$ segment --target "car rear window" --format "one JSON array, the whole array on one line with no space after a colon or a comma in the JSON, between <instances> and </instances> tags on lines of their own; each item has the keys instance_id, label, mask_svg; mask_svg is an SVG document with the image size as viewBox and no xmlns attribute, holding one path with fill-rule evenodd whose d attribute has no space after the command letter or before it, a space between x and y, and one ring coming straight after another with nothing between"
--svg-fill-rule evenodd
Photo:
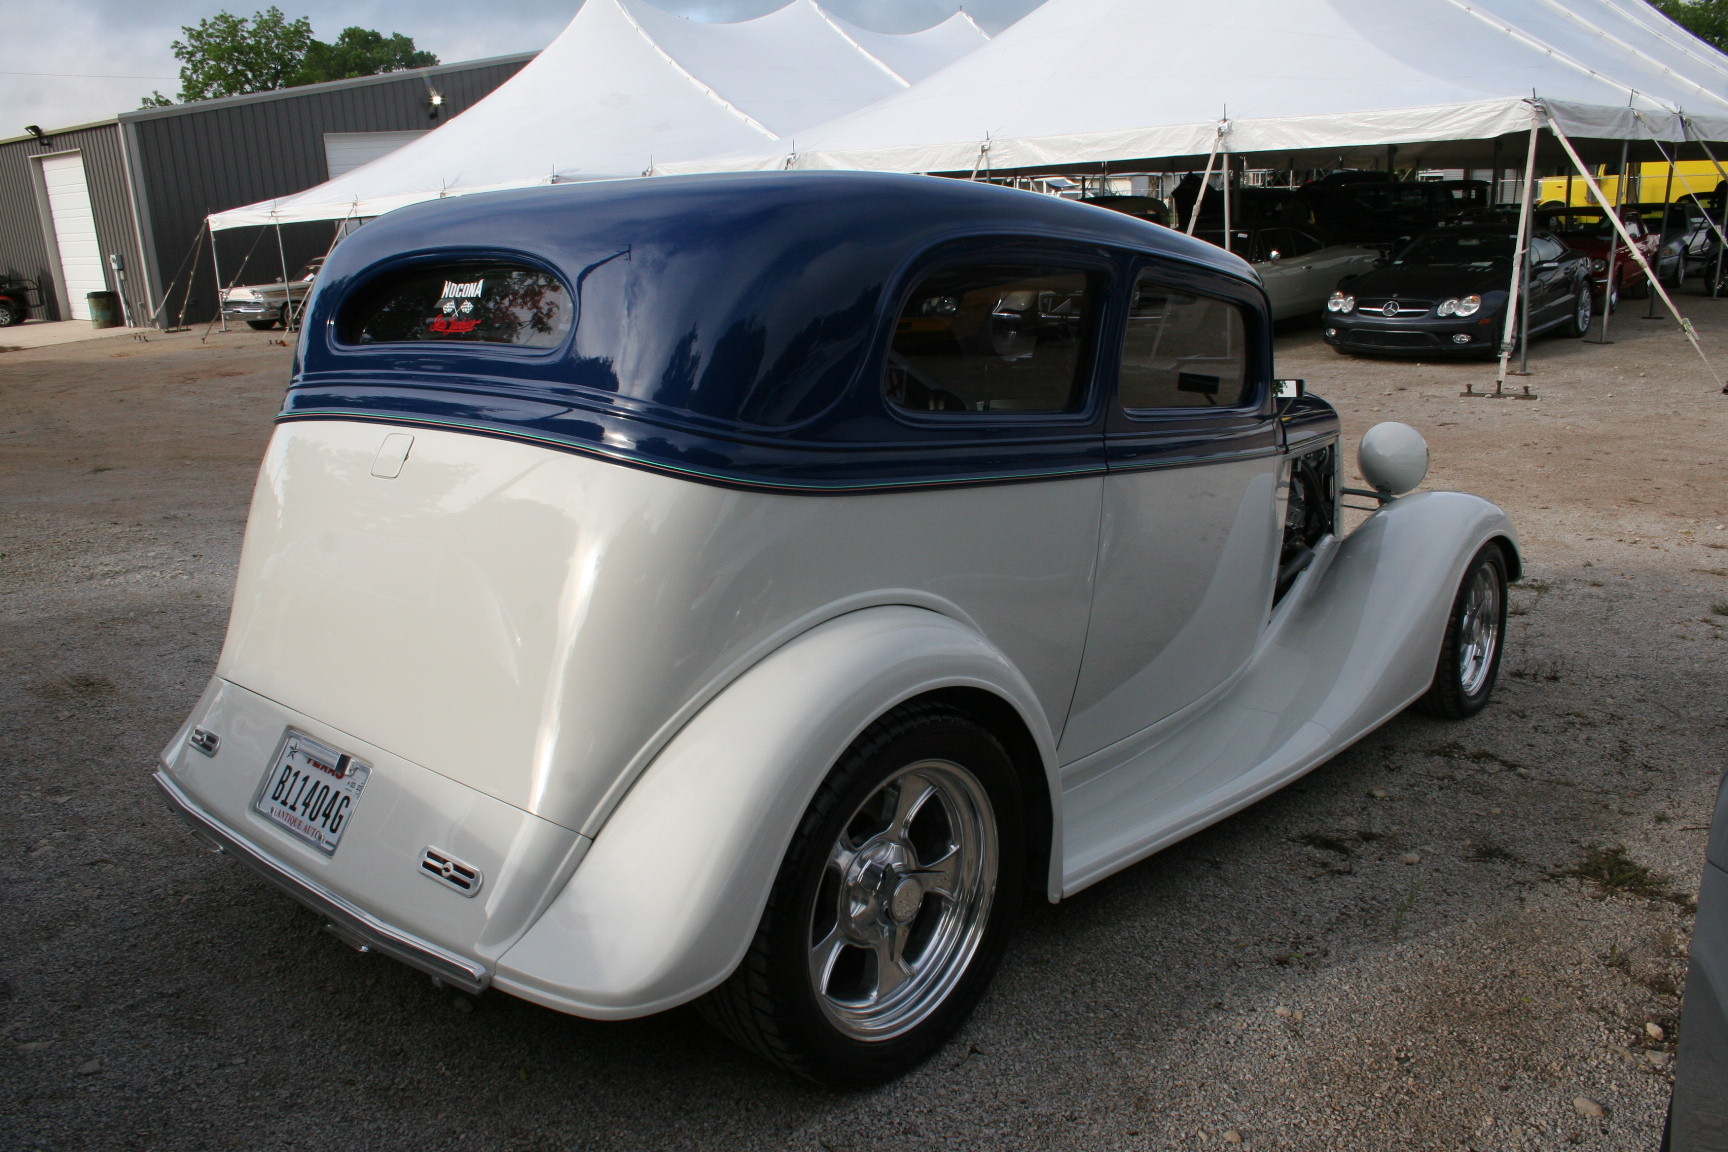
<instances>
[{"instance_id":1,"label":"car rear window","mask_svg":"<svg viewBox=\"0 0 1728 1152\"><path fill-rule=\"evenodd\" d=\"M1073 411L1083 402L1083 380L1097 294L1092 275L1075 269L1049 266L981 264L951 268L931 274L918 284L901 309L887 360L885 383L888 399L899 407L917 412L1046 413Z\"/></svg>"},{"instance_id":2,"label":"car rear window","mask_svg":"<svg viewBox=\"0 0 1728 1152\"><path fill-rule=\"evenodd\" d=\"M1143 275L1137 283L1126 327L1119 379L1120 405L1131 410L1241 406L1248 399L1246 328L1240 308L1234 304L1173 289Z\"/></svg>"},{"instance_id":3,"label":"car rear window","mask_svg":"<svg viewBox=\"0 0 1728 1152\"><path fill-rule=\"evenodd\" d=\"M572 301L560 278L537 269L505 263L422 267L363 290L351 306L345 336L353 344L428 342L483 343L545 348L560 344L575 319Z\"/></svg>"}]
</instances>

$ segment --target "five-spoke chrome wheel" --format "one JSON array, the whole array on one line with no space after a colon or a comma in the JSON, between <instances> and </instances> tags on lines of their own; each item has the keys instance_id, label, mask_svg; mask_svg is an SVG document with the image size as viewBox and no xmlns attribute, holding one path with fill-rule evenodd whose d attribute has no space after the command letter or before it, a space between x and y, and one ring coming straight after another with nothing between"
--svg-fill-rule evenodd
<instances>
[{"instance_id":1,"label":"five-spoke chrome wheel","mask_svg":"<svg viewBox=\"0 0 1728 1152\"><path fill-rule=\"evenodd\" d=\"M1507 554L1497 541L1483 545L1466 567L1455 596L1431 687L1416 703L1417 709L1435 717L1457 719L1472 715L1487 704L1498 675L1507 615Z\"/></svg>"},{"instance_id":2,"label":"five-spoke chrome wheel","mask_svg":"<svg viewBox=\"0 0 1728 1152\"><path fill-rule=\"evenodd\" d=\"M700 1002L705 1017L738 1042L788 1069L823 1083L849 1085L877 1083L907 1071L940 1047L965 1020L987 985L1011 932L1029 862L1022 770L996 733L968 713L940 700L905 703L880 718L854 741L820 785L793 835L749 950L732 977Z\"/></svg>"},{"instance_id":3,"label":"five-spoke chrome wheel","mask_svg":"<svg viewBox=\"0 0 1728 1152\"><path fill-rule=\"evenodd\" d=\"M832 845L810 917L809 977L819 1005L838 1030L864 1041L889 1038L917 1025L945 1000L973 956L982 937L994 897L999 846L993 810L982 784L959 763L932 759L909 764L892 775L858 806Z\"/></svg>"},{"instance_id":4,"label":"five-spoke chrome wheel","mask_svg":"<svg viewBox=\"0 0 1728 1152\"><path fill-rule=\"evenodd\" d=\"M1481 692L1488 680L1498 654L1503 614L1501 610L1502 588L1497 572L1490 565L1479 565L1465 590L1458 632L1459 683L1464 695L1473 697Z\"/></svg>"}]
</instances>

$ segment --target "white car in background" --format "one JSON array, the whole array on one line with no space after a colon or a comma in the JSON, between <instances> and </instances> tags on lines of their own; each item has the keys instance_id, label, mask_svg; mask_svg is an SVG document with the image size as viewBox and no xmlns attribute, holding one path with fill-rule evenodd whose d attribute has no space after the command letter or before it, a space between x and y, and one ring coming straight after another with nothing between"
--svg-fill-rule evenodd
<instances>
[{"instance_id":1,"label":"white car in background","mask_svg":"<svg viewBox=\"0 0 1728 1152\"><path fill-rule=\"evenodd\" d=\"M1361 245L1329 243L1307 229L1288 225L1273 225L1254 228L1233 228L1231 250L1249 261L1260 276L1269 300L1275 322L1303 315L1321 316L1328 299L1343 279L1364 274L1374 269L1384 254L1378 249ZM1223 231L1199 229L1196 236L1222 246Z\"/></svg>"},{"instance_id":2,"label":"white car in background","mask_svg":"<svg viewBox=\"0 0 1728 1152\"><path fill-rule=\"evenodd\" d=\"M308 262L293 281L230 287L223 294L222 314L225 319L244 322L254 329L268 330L298 314L325 260L320 257Z\"/></svg>"}]
</instances>

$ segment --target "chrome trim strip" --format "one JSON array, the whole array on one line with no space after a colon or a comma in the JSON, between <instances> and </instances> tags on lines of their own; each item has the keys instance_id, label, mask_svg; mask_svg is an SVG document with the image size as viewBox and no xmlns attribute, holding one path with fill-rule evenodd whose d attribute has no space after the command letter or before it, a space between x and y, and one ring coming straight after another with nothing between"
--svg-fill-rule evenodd
<instances>
[{"instance_id":1,"label":"chrome trim strip","mask_svg":"<svg viewBox=\"0 0 1728 1152\"><path fill-rule=\"evenodd\" d=\"M153 773L169 809L181 817L199 837L243 862L305 906L330 919L332 932L349 945L377 951L470 993L479 993L492 982L488 968L380 921L338 895L269 858L215 818L202 810L163 770Z\"/></svg>"}]
</instances>

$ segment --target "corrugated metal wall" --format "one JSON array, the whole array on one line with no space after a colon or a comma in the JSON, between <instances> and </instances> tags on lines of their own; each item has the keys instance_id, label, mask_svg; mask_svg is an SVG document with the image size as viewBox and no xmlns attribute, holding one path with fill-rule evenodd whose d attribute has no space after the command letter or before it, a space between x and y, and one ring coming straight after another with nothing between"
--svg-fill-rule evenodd
<instances>
[{"instance_id":1,"label":"corrugated metal wall","mask_svg":"<svg viewBox=\"0 0 1728 1152\"><path fill-rule=\"evenodd\" d=\"M62 319L56 297L60 274L58 253L49 249L43 219L45 208L40 195L41 175L37 157L75 151L82 155L98 237L104 256L117 252L125 258L128 281L126 295L142 305L144 293L137 277L143 258L126 189L127 183L117 124L109 123L50 133L45 144L32 139L0 141L0 274L38 280L42 286L44 306L31 312L36 319ZM107 272L109 290L119 288L112 270Z\"/></svg>"},{"instance_id":2,"label":"corrugated metal wall","mask_svg":"<svg viewBox=\"0 0 1728 1152\"><path fill-rule=\"evenodd\" d=\"M504 82L532 58L530 54L469 66L450 67L201 103L184 108L128 112L119 117L134 146L133 156L158 299L164 302L167 317L202 322L214 314L217 296L207 243L198 244L203 220L209 213L303 190L327 179L324 133L429 129L466 109ZM231 281L240 256L258 240L250 267L273 280L281 277L275 237L228 234L220 240L224 281ZM317 224L282 229L290 272L330 246L333 225ZM444 99L437 122L429 118L428 79Z\"/></svg>"}]
</instances>

